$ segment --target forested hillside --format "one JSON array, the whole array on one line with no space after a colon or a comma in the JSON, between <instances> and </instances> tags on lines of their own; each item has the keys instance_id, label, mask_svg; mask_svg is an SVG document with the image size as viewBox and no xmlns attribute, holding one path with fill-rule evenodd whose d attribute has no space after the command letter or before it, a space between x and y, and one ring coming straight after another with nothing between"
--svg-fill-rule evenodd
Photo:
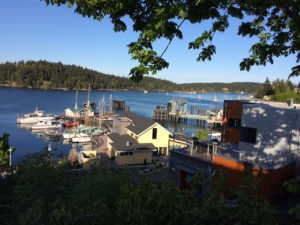
<instances>
[{"instance_id":1,"label":"forested hillside","mask_svg":"<svg viewBox=\"0 0 300 225\"><path fill-rule=\"evenodd\" d=\"M122 77L106 74L93 70L74 65L63 65L61 62L55 63L44 61L22 61L14 63L8 62L0 64L0 84L8 86L17 87L41 88L46 89L58 89L62 88L71 89L86 89L90 82L92 89L111 89L148 90L182 91L190 91L203 92L216 91L220 92L224 91L233 92L241 92L256 93L262 84L258 83L201 83L179 84L166 80L163 80L150 77L145 77L141 82L136 83L125 77Z\"/></svg>"}]
</instances>

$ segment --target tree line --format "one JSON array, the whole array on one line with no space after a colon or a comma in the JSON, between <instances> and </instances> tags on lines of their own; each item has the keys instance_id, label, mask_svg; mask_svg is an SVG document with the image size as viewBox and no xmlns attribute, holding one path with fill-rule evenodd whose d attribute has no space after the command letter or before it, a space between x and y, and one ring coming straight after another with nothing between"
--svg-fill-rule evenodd
<instances>
[{"instance_id":1,"label":"tree line","mask_svg":"<svg viewBox=\"0 0 300 225\"><path fill-rule=\"evenodd\" d=\"M149 77L145 77L141 82L133 82L130 78L106 74L93 70L74 65L65 65L60 62L56 63L45 61L21 61L17 62L8 62L0 64L0 84L15 87L41 88L44 89L60 89L64 88L69 89L87 89L90 82L92 89L107 89L150 90L177 91L202 92L235 92L256 93L263 84L257 83L244 82L226 83L191 83L179 84L166 80Z\"/></svg>"},{"instance_id":2,"label":"tree line","mask_svg":"<svg viewBox=\"0 0 300 225\"><path fill-rule=\"evenodd\" d=\"M272 82L267 77L262 87L258 91L256 96L259 98L263 98L267 100L270 100L282 102L286 102L290 100L292 98L294 102L299 103L300 103L300 82L297 87L296 85L295 85L289 80L278 79Z\"/></svg>"}]
</instances>

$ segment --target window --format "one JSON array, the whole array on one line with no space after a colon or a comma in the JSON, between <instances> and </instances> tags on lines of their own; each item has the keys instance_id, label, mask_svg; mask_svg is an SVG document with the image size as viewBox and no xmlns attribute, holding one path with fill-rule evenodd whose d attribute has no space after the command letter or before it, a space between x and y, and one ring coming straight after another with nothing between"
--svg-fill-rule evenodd
<instances>
[{"instance_id":1,"label":"window","mask_svg":"<svg viewBox=\"0 0 300 225\"><path fill-rule=\"evenodd\" d=\"M255 128L243 127L241 131L241 137L240 139L241 141L250 143L255 144L256 140L256 130Z\"/></svg>"},{"instance_id":2,"label":"window","mask_svg":"<svg viewBox=\"0 0 300 225\"><path fill-rule=\"evenodd\" d=\"M157 128L153 128L152 133L152 139L157 139Z\"/></svg>"},{"instance_id":3,"label":"window","mask_svg":"<svg viewBox=\"0 0 300 225\"><path fill-rule=\"evenodd\" d=\"M241 126L241 120L239 119L235 119L229 118L228 123L228 127L236 128L240 128Z\"/></svg>"}]
</instances>

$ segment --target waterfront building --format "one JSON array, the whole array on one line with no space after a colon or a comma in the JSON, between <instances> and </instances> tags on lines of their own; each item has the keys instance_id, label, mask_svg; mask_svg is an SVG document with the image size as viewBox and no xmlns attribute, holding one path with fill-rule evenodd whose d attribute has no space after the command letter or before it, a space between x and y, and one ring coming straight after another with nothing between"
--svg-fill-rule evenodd
<instances>
[{"instance_id":1,"label":"waterfront building","mask_svg":"<svg viewBox=\"0 0 300 225\"><path fill-rule=\"evenodd\" d=\"M169 137L171 134L168 130L156 122L146 119L131 112L126 112L120 117L114 118L113 127L113 132L108 135L108 140L107 144L108 154L109 158L115 159L117 164L123 165L124 164L141 164L145 162L148 163L152 162L152 155L156 156L159 155L169 155ZM124 160L121 159L123 156Z\"/></svg>"},{"instance_id":2,"label":"waterfront building","mask_svg":"<svg viewBox=\"0 0 300 225\"><path fill-rule=\"evenodd\" d=\"M112 133L107 136L108 138L107 142L108 148L107 153L110 159L114 159L117 165L124 165L147 164L152 163L152 158L153 152L156 152L156 149L154 145L150 143L140 143L134 138L127 134L121 135L117 133Z\"/></svg>"},{"instance_id":3,"label":"waterfront building","mask_svg":"<svg viewBox=\"0 0 300 225\"><path fill-rule=\"evenodd\" d=\"M65 116L68 117L74 118L77 117L77 118L86 116L87 108L85 107L81 107L83 108L78 108L76 111L75 108L69 108L65 109ZM91 117L95 116L95 110L93 108L89 108L88 116Z\"/></svg>"},{"instance_id":4,"label":"waterfront building","mask_svg":"<svg viewBox=\"0 0 300 225\"><path fill-rule=\"evenodd\" d=\"M232 101L226 100L224 103L224 111L222 125L222 138L223 142L210 142L203 146L196 146L189 149L172 151L170 158L170 168L179 187L184 188L189 185L190 177L201 170L209 181L212 177L212 171L217 168L221 168L225 174L228 189L235 188L241 184L245 168L251 169L253 173L260 181L259 193L264 195L269 199L275 200L281 194L283 181L293 178L298 170L299 164L300 128L300 105L289 106L283 103L279 103L259 101ZM202 189L207 190L207 187Z\"/></svg>"}]
</instances>

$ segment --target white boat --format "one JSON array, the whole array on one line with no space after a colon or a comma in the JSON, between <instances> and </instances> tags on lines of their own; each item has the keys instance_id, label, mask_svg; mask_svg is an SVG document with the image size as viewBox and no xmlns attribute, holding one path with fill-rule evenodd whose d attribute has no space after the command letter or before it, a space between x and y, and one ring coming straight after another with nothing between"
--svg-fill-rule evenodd
<instances>
[{"instance_id":1,"label":"white boat","mask_svg":"<svg viewBox=\"0 0 300 225\"><path fill-rule=\"evenodd\" d=\"M144 90L144 93L147 94L149 92L146 90Z\"/></svg>"},{"instance_id":2,"label":"white boat","mask_svg":"<svg viewBox=\"0 0 300 225\"><path fill-rule=\"evenodd\" d=\"M198 95L198 100L201 100L201 95Z\"/></svg>"},{"instance_id":3,"label":"white boat","mask_svg":"<svg viewBox=\"0 0 300 225\"><path fill-rule=\"evenodd\" d=\"M79 143L86 142L90 142L91 140L91 136L85 133L78 133L80 134L76 134L76 136L72 138L72 142Z\"/></svg>"},{"instance_id":4,"label":"white boat","mask_svg":"<svg viewBox=\"0 0 300 225\"><path fill-rule=\"evenodd\" d=\"M75 137L76 136L76 132L64 132L63 134L63 138L67 139L71 139Z\"/></svg>"},{"instance_id":5,"label":"white boat","mask_svg":"<svg viewBox=\"0 0 300 225\"><path fill-rule=\"evenodd\" d=\"M63 137L66 139L71 139L77 135L75 134L78 134L82 132L83 130L88 129L84 126L82 126L80 125L79 127L71 129L65 129L65 131L63 133Z\"/></svg>"},{"instance_id":6,"label":"white boat","mask_svg":"<svg viewBox=\"0 0 300 225\"><path fill-rule=\"evenodd\" d=\"M22 116L17 118L17 123L20 124L31 124L36 123L42 120L45 121L54 120L55 118L55 116L53 115L47 114L49 115L44 115L43 111L39 110L38 111L37 107L33 113L29 113L25 114Z\"/></svg>"},{"instance_id":7,"label":"white boat","mask_svg":"<svg viewBox=\"0 0 300 225\"><path fill-rule=\"evenodd\" d=\"M214 100L216 102L217 102L217 98L215 93Z\"/></svg>"},{"instance_id":8,"label":"white boat","mask_svg":"<svg viewBox=\"0 0 300 225\"><path fill-rule=\"evenodd\" d=\"M58 129L62 127L62 124L56 121L50 120L51 121L45 120L47 121L42 120L44 121L39 121L37 124L32 126L33 131L34 130L38 130L53 129Z\"/></svg>"}]
</instances>

